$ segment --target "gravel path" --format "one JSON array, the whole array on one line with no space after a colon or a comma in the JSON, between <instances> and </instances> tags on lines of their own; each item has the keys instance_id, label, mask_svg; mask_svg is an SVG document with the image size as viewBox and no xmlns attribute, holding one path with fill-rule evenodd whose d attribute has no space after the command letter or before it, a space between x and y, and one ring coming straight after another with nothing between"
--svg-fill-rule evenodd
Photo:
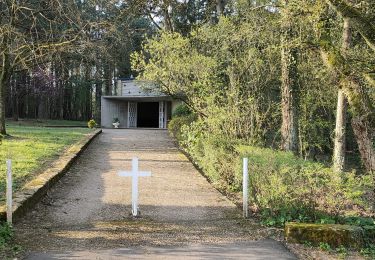
<instances>
[{"instance_id":1,"label":"gravel path","mask_svg":"<svg viewBox=\"0 0 375 260\"><path fill-rule=\"evenodd\" d=\"M275 255L280 259L295 259L281 244L271 240L253 242L267 236L266 231L250 220L243 220L240 212L235 205L211 186L176 147L166 131L160 130L104 130L102 134L92 143L61 180L49 193L36 208L15 225L16 241L29 252L29 259L110 259L158 257L210 259L220 256L227 259L237 259L242 258L265 259ZM141 217L134 219L131 215L131 178L117 176L117 171L131 169L131 157L139 157L140 170L152 172L152 177L141 178L139 183Z\"/></svg>"}]
</instances>

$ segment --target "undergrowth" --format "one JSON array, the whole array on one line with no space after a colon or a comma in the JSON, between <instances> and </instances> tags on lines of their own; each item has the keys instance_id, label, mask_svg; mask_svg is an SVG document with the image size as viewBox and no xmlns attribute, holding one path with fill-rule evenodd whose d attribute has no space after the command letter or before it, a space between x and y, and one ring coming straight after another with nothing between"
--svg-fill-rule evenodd
<instances>
[{"instance_id":1,"label":"undergrowth","mask_svg":"<svg viewBox=\"0 0 375 260\"><path fill-rule=\"evenodd\" d=\"M185 110L183 115L174 117L169 125L170 131L177 139L182 147L202 170L209 180L219 189L225 192L242 192L242 158L249 157L249 194L251 209L261 217L263 225L282 227L287 222L291 221L317 223L342 223L359 225L361 222L372 221L360 216L373 214L371 207L374 198L373 189L373 179L371 175L359 174L355 171L342 173L337 173L325 164L314 161L305 160L287 152L251 145L247 141L213 133L204 122L198 119L191 114L186 115Z\"/></svg>"}]
</instances>

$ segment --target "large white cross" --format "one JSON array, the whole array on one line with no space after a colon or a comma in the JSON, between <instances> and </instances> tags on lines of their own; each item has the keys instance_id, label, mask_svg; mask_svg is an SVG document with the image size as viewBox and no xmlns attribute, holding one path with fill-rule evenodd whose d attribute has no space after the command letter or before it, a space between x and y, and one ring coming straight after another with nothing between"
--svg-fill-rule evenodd
<instances>
[{"instance_id":1,"label":"large white cross","mask_svg":"<svg viewBox=\"0 0 375 260\"><path fill-rule=\"evenodd\" d=\"M147 177L151 176L151 172L146 172L138 171L138 159L139 158L135 157L132 160L132 170L131 172L121 171L117 174L120 176L125 177L132 177L132 215L134 216L138 216L138 177Z\"/></svg>"}]
</instances>

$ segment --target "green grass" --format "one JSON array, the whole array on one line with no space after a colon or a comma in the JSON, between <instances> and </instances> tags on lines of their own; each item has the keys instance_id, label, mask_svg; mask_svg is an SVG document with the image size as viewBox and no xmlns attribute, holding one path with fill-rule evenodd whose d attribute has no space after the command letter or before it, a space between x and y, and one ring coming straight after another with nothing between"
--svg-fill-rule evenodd
<instances>
[{"instance_id":1,"label":"green grass","mask_svg":"<svg viewBox=\"0 0 375 260\"><path fill-rule=\"evenodd\" d=\"M66 148L80 140L87 134L93 131L87 128L62 128L44 127L50 125L61 125L62 123L66 125L76 125L77 122L59 121L52 121L50 120L43 123L34 121L10 122L7 123L7 131L10 136L5 137L0 147L0 201L4 201L5 197L6 177L6 170L5 159L12 159L13 175L13 186L15 190L19 190L25 183L42 170L47 168L50 162L62 153Z\"/></svg>"},{"instance_id":2,"label":"green grass","mask_svg":"<svg viewBox=\"0 0 375 260\"><path fill-rule=\"evenodd\" d=\"M63 126L67 127L71 126L78 127L76 126L87 127L87 122L85 121L80 121L60 120L54 120L26 119L20 119L19 121L15 121L9 120L7 122L8 125L13 126L36 126L38 127Z\"/></svg>"}]
</instances>

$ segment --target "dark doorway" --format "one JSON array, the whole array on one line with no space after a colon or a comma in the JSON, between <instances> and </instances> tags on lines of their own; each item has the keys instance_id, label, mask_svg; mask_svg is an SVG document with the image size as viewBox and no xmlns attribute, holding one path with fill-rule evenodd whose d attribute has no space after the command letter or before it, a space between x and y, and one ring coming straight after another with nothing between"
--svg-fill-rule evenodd
<instances>
[{"instance_id":1,"label":"dark doorway","mask_svg":"<svg viewBox=\"0 0 375 260\"><path fill-rule=\"evenodd\" d=\"M159 128L159 103L157 102L139 102L137 108L137 127Z\"/></svg>"}]
</instances>

